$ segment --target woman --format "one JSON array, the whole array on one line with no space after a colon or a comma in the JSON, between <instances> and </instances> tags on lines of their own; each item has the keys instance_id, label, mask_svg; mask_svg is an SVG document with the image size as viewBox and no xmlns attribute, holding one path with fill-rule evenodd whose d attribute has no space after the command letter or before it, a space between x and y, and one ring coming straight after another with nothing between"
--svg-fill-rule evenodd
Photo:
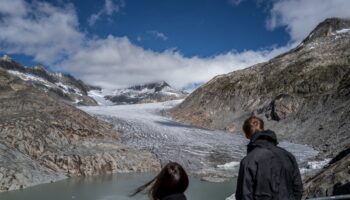
<instances>
[{"instance_id":1,"label":"woman","mask_svg":"<svg viewBox=\"0 0 350 200\"><path fill-rule=\"evenodd\" d=\"M154 179L142 186L137 189L131 196L133 196L149 187L149 195L152 200L186 200L186 196L184 194L189 184L188 176L182 166L175 162L171 162L166 165Z\"/></svg>"}]
</instances>

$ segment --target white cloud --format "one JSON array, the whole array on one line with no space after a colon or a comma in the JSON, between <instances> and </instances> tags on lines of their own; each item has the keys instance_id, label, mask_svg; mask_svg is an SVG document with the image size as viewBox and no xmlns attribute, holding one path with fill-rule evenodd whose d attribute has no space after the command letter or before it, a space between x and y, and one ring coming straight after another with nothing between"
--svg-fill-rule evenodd
<instances>
[{"instance_id":1,"label":"white cloud","mask_svg":"<svg viewBox=\"0 0 350 200\"><path fill-rule=\"evenodd\" d=\"M271 15L267 21L267 26L270 30L280 26L285 26L288 32L291 37L292 41L300 41L306 37L319 23L327 18L331 17L350 18L350 0L278 0L273 3L272 8L270 12Z\"/></svg>"},{"instance_id":2,"label":"white cloud","mask_svg":"<svg viewBox=\"0 0 350 200\"><path fill-rule=\"evenodd\" d=\"M168 37L163 33L156 30L151 30L153 31L147 31L147 33L153 36L158 39L160 39L164 41L168 39Z\"/></svg>"},{"instance_id":3,"label":"white cloud","mask_svg":"<svg viewBox=\"0 0 350 200\"><path fill-rule=\"evenodd\" d=\"M25 5L27 4L21 0L12 0L10 4L9 1L3 0L4 1L0 1L0 13L4 15L21 16L25 15L27 13L27 9L25 8L29 5Z\"/></svg>"},{"instance_id":4,"label":"white cloud","mask_svg":"<svg viewBox=\"0 0 350 200\"><path fill-rule=\"evenodd\" d=\"M82 79L95 84L108 88L124 87L136 84L155 81L165 80L177 88L181 88L192 83L205 82L216 75L226 73L249 66L256 63L265 61L289 49L289 47L258 51L230 52L212 57L206 58L193 57L189 58L185 57L178 52L169 50L159 53L144 49L133 44L126 37L122 38L114 37L110 35L105 39L101 39L90 41L88 46L78 52L68 60L63 63L67 70L73 71L75 74L79 74Z\"/></svg>"},{"instance_id":5,"label":"white cloud","mask_svg":"<svg viewBox=\"0 0 350 200\"><path fill-rule=\"evenodd\" d=\"M104 15L108 16L109 17L116 13L120 12L123 7L124 9L125 5L125 1L123 0L105 0L104 5L102 9L96 13L92 14L88 20L89 25L92 26Z\"/></svg>"},{"instance_id":6,"label":"white cloud","mask_svg":"<svg viewBox=\"0 0 350 200\"><path fill-rule=\"evenodd\" d=\"M106 38L89 37L80 30L76 12L72 4L61 7L39 1L34 1L30 4L22 0L0 0L0 51L10 54L15 53L33 56L34 60L56 67L60 67L71 72L88 83L109 88L123 87L146 82L164 80L179 88L195 83L206 82L216 75L225 73L244 68L259 62L265 61L277 55L286 51L295 45L295 41L302 40L312 28L325 18L334 16L337 7L337 16L341 17L346 15L344 7L348 8L347 1L333 0L339 4L320 0L316 2L311 0L305 1L297 1L300 5L290 0L274 1L271 11L271 16L268 21L270 29L286 25L293 42L283 47L252 51L237 52L233 51L206 58L194 57L185 57L180 52L173 50L167 50L160 53L142 48L134 44L126 37L116 37L111 35ZM118 8L111 6L106 0L104 9L105 15L117 12ZM166 35L157 34L159 37L165 39ZM328 5L329 12L325 10ZM313 2L312 7L309 2Z\"/></svg>"},{"instance_id":7,"label":"white cloud","mask_svg":"<svg viewBox=\"0 0 350 200\"><path fill-rule=\"evenodd\" d=\"M74 9L72 5L68 5L63 8L51 6L51 4L37 1L33 1L33 3L29 4L22 0L0 0L0 44L1 50L11 54L12 53L24 54L29 56L33 56L35 60L48 64L52 64L71 54L77 50L84 38L84 34L80 32L78 26L79 26L77 17Z\"/></svg>"}]
</instances>

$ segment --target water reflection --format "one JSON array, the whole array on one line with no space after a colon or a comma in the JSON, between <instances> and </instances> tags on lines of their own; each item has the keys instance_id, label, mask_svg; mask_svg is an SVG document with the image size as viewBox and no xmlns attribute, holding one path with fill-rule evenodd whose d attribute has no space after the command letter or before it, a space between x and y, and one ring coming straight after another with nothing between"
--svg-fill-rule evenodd
<instances>
[{"instance_id":1,"label":"water reflection","mask_svg":"<svg viewBox=\"0 0 350 200\"><path fill-rule=\"evenodd\" d=\"M147 195L138 195L132 198L127 196L137 187L145 183L149 180L154 177L155 174L151 173L133 173L129 174L118 174L87 177L77 177L68 179L54 183L40 185L22 190L2 193L0 193L0 200L57 200L111 200L148 200ZM217 200L224 199L234 192L236 179L221 183L213 183L201 181L199 178L194 177L190 177L190 186L187 195L188 199L193 200Z\"/></svg>"}]
</instances>

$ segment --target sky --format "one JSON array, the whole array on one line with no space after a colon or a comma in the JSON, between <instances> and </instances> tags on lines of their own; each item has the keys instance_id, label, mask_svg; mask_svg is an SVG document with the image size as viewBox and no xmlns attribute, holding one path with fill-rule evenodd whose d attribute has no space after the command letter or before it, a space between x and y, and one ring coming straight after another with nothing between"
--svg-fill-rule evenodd
<instances>
[{"instance_id":1,"label":"sky","mask_svg":"<svg viewBox=\"0 0 350 200\"><path fill-rule=\"evenodd\" d=\"M0 0L0 55L7 54L23 65L33 66L39 63L52 70L69 73L88 83L110 89L125 87L132 85L164 80L177 88L186 88L207 82L214 76L245 68L257 63L266 61L296 46L322 21L330 17L350 18L350 1L346 0L142 0L33 0Z\"/></svg>"}]
</instances>

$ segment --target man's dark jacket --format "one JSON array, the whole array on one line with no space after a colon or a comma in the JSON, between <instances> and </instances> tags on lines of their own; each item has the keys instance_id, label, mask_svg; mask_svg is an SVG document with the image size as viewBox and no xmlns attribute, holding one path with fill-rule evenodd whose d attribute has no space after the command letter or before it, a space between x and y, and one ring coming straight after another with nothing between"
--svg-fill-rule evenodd
<instances>
[{"instance_id":1,"label":"man's dark jacket","mask_svg":"<svg viewBox=\"0 0 350 200\"><path fill-rule=\"evenodd\" d=\"M241 161L236 191L236 200L265 200L269 199L284 200L301 200L303 188L299 169L295 157L290 153L282 148L277 146L277 140L276 135L273 131L267 130L265 131L258 132L253 135L249 144L248 145L248 155Z\"/></svg>"}]
</instances>

